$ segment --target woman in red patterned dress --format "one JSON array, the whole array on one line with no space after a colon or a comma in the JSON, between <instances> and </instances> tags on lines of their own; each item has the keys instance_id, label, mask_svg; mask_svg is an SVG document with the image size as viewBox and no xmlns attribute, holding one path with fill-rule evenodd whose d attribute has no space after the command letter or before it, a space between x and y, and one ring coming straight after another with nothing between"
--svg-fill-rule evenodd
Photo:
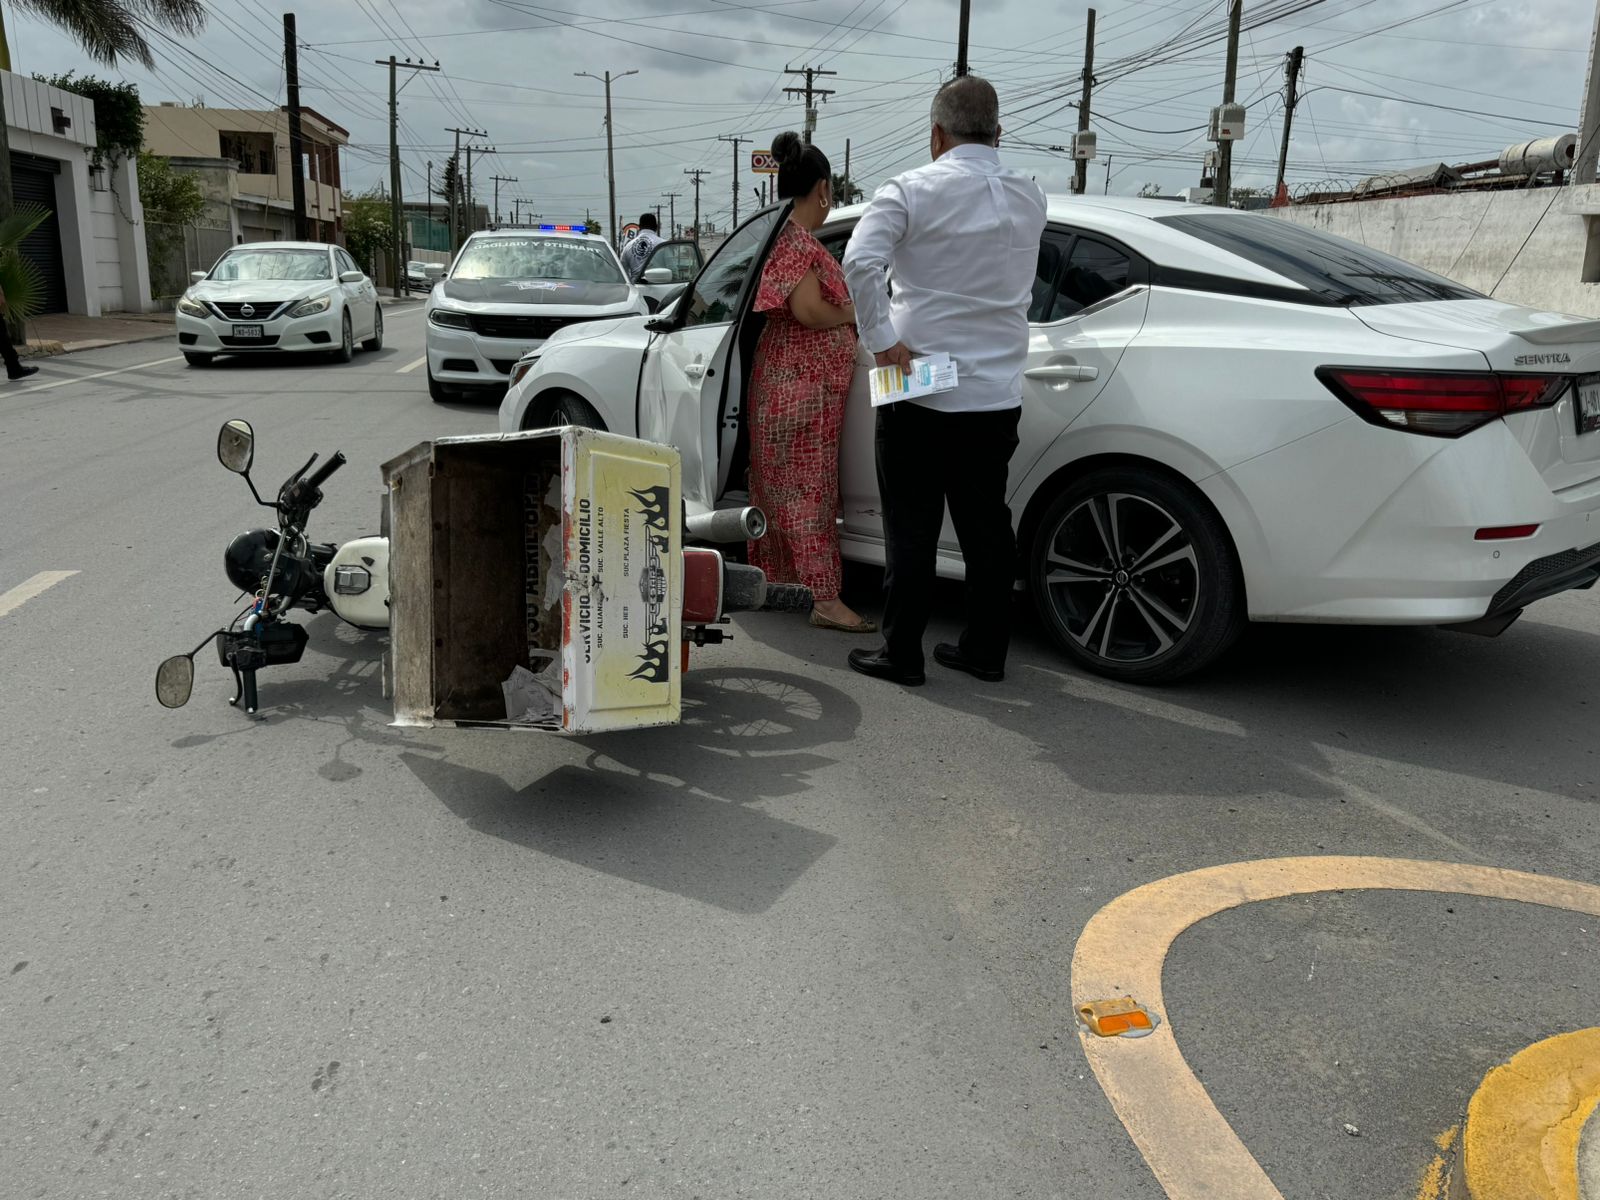
<instances>
[{"instance_id":1,"label":"woman in red patterned dress","mask_svg":"<svg viewBox=\"0 0 1600 1200\"><path fill-rule=\"evenodd\" d=\"M811 232L820 226L831 204L831 167L825 155L790 131L773 141L779 198L794 204L763 269L754 305L767 319L755 353L749 395L750 499L767 513L770 528L763 539L750 543L750 559L774 581L806 584L814 593L813 626L850 632L873 632L877 624L860 617L840 599L841 567L837 529L839 444L845 406L856 364L855 314L840 266Z\"/></svg>"}]
</instances>

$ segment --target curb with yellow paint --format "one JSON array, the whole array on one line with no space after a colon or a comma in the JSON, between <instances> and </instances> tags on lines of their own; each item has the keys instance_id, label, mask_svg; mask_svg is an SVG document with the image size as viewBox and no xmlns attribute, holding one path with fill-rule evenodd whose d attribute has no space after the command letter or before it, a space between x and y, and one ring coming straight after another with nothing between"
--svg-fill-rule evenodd
<instances>
[{"instance_id":1,"label":"curb with yellow paint","mask_svg":"<svg viewBox=\"0 0 1600 1200\"><path fill-rule=\"evenodd\" d=\"M1452 1200L1600 1200L1586 1195L1580 1185L1580 1144L1600 1105L1600 1028L1590 1028L1555 1036L1533 1044L1489 1072L1469 1102L1458 1157L1451 1168L1448 1196ZM1428 1197L1429 1171L1419 1196Z\"/></svg>"}]
</instances>

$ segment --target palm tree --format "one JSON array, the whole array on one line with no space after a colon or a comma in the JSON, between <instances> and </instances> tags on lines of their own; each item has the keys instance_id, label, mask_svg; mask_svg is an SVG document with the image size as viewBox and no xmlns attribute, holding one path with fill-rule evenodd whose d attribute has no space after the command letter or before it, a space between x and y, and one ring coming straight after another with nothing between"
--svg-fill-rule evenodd
<instances>
[{"instance_id":1,"label":"palm tree","mask_svg":"<svg viewBox=\"0 0 1600 1200\"><path fill-rule=\"evenodd\" d=\"M12 6L58 26L73 36L93 60L112 67L129 58L148 68L154 67L154 57L144 32L162 33L161 27L183 34L197 33L204 27L206 14L202 0L11 0ZM0 92L0 219L10 216L14 208L8 132L3 96ZM11 69L8 40L0 17L0 68Z\"/></svg>"}]
</instances>

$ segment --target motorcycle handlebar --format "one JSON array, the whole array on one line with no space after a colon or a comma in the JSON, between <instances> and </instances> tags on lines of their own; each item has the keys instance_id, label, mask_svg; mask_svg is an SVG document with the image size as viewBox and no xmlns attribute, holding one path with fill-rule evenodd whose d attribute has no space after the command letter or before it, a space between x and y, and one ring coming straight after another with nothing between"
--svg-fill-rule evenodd
<instances>
[{"instance_id":1,"label":"motorcycle handlebar","mask_svg":"<svg viewBox=\"0 0 1600 1200\"><path fill-rule=\"evenodd\" d=\"M328 461L319 469L305 480L306 485L312 489L320 488L323 483L336 471L346 463L347 459L342 452L335 451Z\"/></svg>"}]
</instances>

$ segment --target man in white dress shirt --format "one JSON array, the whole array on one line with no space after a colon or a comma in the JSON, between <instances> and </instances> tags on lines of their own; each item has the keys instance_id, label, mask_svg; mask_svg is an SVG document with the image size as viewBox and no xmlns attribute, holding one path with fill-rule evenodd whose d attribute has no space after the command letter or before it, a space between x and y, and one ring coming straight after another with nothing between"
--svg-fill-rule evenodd
<instances>
[{"instance_id":1,"label":"man in white dress shirt","mask_svg":"<svg viewBox=\"0 0 1600 1200\"><path fill-rule=\"evenodd\" d=\"M878 364L907 366L913 354L948 353L958 368L957 390L878 409L876 457L887 553L883 649L852 651L849 665L861 673L913 686L924 682L923 637L931 611L937 548L947 503L966 564L966 626L959 643L935 646L935 661L989 682L1002 679L1010 637L1016 542L1006 498L1008 465L1016 446L1029 329L1027 315L1046 213L1044 194L1026 174L1002 166L995 148L1000 136L998 97L989 82L969 74L943 85L932 102L931 162L881 186L850 239L843 264L857 312L859 336Z\"/></svg>"}]
</instances>

